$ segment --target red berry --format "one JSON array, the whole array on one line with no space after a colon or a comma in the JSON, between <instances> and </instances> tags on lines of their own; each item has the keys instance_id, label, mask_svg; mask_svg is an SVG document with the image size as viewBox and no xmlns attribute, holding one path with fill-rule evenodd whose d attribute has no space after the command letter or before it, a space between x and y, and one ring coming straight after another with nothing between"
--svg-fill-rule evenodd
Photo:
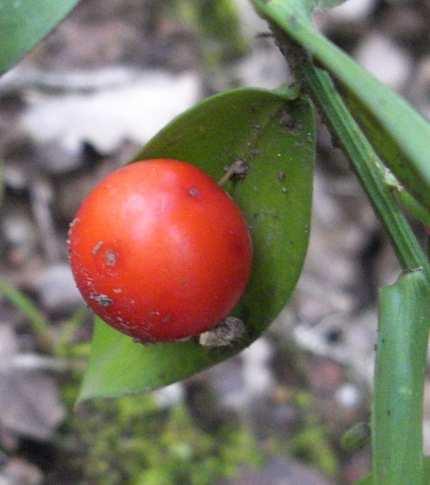
<instances>
[{"instance_id":1,"label":"red berry","mask_svg":"<svg viewBox=\"0 0 430 485\"><path fill-rule=\"evenodd\" d=\"M132 163L113 172L98 184L84 201L70 229L69 251L72 270L78 287L87 304L106 322L118 330L141 341L171 341L197 335L212 328L228 315L243 293L250 274L252 247L247 225L237 205L208 175L194 165L174 160L159 159Z\"/></svg>"}]
</instances>

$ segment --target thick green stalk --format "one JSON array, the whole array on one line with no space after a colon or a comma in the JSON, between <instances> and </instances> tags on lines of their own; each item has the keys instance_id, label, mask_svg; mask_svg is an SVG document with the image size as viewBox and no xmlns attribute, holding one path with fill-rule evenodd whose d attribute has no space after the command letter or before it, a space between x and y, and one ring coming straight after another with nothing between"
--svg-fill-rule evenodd
<instances>
[{"instance_id":1,"label":"thick green stalk","mask_svg":"<svg viewBox=\"0 0 430 485\"><path fill-rule=\"evenodd\" d=\"M305 84L320 107L342 147L349 156L353 167L371 201L378 216L383 223L390 238L402 268L410 271L421 267L430 281L430 265L409 224L395 201L391 192L384 179L385 175L383 166L378 156L347 108L328 74L324 71L313 66L310 62L306 62L300 70Z\"/></svg>"},{"instance_id":2,"label":"thick green stalk","mask_svg":"<svg viewBox=\"0 0 430 485\"><path fill-rule=\"evenodd\" d=\"M384 168L373 148L349 112L327 73L306 62L301 70L304 82L319 105L345 151L349 156L354 169L387 231L402 267L415 276L404 276L397 285L384 289L381 294L379 321L379 337L375 377L375 390L372 421L373 463L373 484L378 485L405 485L411 483L418 485L424 484L422 440L422 418L424 375L428 334L428 321L430 296L428 283L430 276L429 263L412 230L396 203L384 179Z\"/></svg>"},{"instance_id":3,"label":"thick green stalk","mask_svg":"<svg viewBox=\"0 0 430 485\"><path fill-rule=\"evenodd\" d=\"M372 417L373 481L374 485L424 485L424 462L422 448L423 391L424 387L430 311L430 291L425 277L420 270L402 276L396 284L381 290L379 305L379 323L378 348L375 373L375 386Z\"/></svg>"}]
</instances>

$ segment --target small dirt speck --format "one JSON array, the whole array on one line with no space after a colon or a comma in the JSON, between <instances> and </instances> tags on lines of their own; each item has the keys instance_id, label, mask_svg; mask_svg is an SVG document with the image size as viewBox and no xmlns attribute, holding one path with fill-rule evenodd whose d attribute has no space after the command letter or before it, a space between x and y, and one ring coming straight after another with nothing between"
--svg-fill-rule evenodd
<instances>
[{"instance_id":1,"label":"small dirt speck","mask_svg":"<svg viewBox=\"0 0 430 485\"><path fill-rule=\"evenodd\" d=\"M239 159L234 161L231 165L224 167L225 175L219 180L219 185L222 185L230 179L243 180L247 175L249 170L249 166L247 162L243 160Z\"/></svg>"},{"instance_id":2,"label":"small dirt speck","mask_svg":"<svg viewBox=\"0 0 430 485\"><path fill-rule=\"evenodd\" d=\"M281 116L280 119L280 124L281 126L286 128L291 131L296 129L296 123L294 119L288 112L284 111Z\"/></svg>"},{"instance_id":3,"label":"small dirt speck","mask_svg":"<svg viewBox=\"0 0 430 485\"><path fill-rule=\"evenodd\" d=\"M211 330L200 334L199 339L199 344L205 347L211 348L229 346L240 343L246 335L247 330L242 320L234 317L227 317L217 326Z\"/></svg>"}]
</instances>

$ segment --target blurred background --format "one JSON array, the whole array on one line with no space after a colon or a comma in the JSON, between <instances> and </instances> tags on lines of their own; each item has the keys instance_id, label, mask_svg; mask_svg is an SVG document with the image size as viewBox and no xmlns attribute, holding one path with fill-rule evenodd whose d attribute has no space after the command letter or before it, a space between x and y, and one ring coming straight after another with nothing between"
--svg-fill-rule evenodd
<instances>
[{"instance_id":1,"label":"blurred background","mask_svg":"<svg viewBox=\"0 0 430 485\"><path fill-rule=\"evenodd\" d=\"M0 268L0 485L50 485L87 484L166 485L178 483L196 485L311 485L348 484L369 472L369 445L345 446L344 433L356 423L367 423L375 341L377 288L396 279L397 266L383 234L343 155L333 146L327 131L321 124L311 243L304 272L292 301L267 334L239 356L193 378L151 394L112 401L92 402L73 409L89 350L92 320L74 285L67 262L66 241L68 225L83 198L99 179L128 159L167 122L201 98L227 88L245 85L273 88L289 79L288 67L275 48L265 23L257 18L246 0L83 0L76 10L17 67L0 79ZM383 81L406 97L430 118L430 0L351 0L327 14L317 14L316 22L325 33ZM426 405L426 450L430 452L430 405Z\"/></svg>"}]
</instances>

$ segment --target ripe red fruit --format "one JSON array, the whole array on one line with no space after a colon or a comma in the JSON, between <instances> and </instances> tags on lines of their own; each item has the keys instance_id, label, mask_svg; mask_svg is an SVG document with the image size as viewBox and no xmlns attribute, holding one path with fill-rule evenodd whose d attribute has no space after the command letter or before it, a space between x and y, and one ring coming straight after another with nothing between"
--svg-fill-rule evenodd
<instances>
[{"instance_id":1,"label":"ripe red fruit","mask_svg":"<svg viewBox=\"0 0 430 485\"><path fill-rule=\"evenodd\" d=\"M87 304L106 322L123 333L145 342L154 341L170 341L197 335L212 328L228 315L243 293L250 274L252 247L247 225L237 205L211 178L198 168L188 163L165 159L159 159L132 163L113 172L94 188L80 208L70 230L69 251L72 270L78 287Z\"/></svg>"}]
</instances>

